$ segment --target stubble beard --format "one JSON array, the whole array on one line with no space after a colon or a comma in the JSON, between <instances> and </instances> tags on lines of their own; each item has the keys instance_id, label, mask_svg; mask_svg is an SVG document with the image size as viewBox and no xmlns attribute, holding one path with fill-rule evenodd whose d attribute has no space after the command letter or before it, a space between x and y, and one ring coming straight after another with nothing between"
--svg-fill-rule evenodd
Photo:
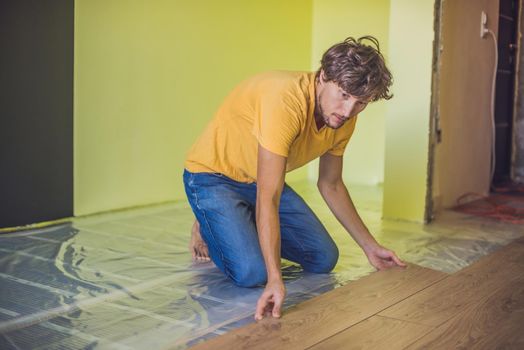
<instances>
[{"instance_id":1,"label":"stubble beard","mask_svg":"<svg viewBox=\"0 0 524 350\"><path fill-rule=\"evenodd\" d=\"M319 110L321 117L324 122L324 125L327 127L335 130L340 128L344 123L344 122L336 126L331 125L330 122L329 116L325 115L321 105L319 105Z\"/></svg>"},{"instance_id":2,"label":"stubble beard","mask_svg":"<svg viewBox=\"0 0 524 350\"><path fill-rule=\"evenodd\" d=\"M326 127L330 128L335 130L341 127L344 123L339 124L341 125L336 126L332 126L330 123L329 116L325 115L322 106L320 102L320 96L317 96L316 101L316 108L315 114L320 116Z\"/></svg>"}]
</instances>

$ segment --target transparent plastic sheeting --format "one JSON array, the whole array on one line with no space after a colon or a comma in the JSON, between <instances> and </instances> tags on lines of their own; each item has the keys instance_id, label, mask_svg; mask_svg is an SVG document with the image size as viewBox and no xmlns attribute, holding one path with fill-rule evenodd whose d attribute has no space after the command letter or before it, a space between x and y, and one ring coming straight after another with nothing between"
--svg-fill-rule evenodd
<instances>
[{"instance_id":1,"label":"transparent plastic sheeting","mask_svg":"<svg viewBox=\"0 0 524 350\"><path fill-rule=\"evenodd\" d=\"M253 321L254 308L262 288L238 288L224 277L212 263L193 263L188 248L190 228L194 219L189 207L184 201L172 204L78 219L71 224L31 231L0 235L0 349L76 349L93 348L142 349L185 348ZM362 217L380 243L395 250L404 260L451 274L523 234L522 227L450 212L430 225L381 220L381 188L351 187L350 191ZM286 308L373 272L363 253L335 219L312 184L305 182L293 186L308 202L336 241L340 251L340 258L334 273L321 275L304 273L299 267L288 262L283 262L283 273L288 293L285 303Z\"/></svg>"}]
</instances>

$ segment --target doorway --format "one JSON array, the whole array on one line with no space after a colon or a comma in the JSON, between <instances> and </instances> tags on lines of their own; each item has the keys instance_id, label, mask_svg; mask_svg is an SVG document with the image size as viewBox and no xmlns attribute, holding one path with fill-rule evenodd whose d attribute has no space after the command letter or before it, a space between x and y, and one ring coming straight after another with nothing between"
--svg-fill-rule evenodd
<instances>
[{"instance_id":1,"label":"doorway","mask_svg":"<svg viewBox=\"0 0 524 350\"><path fill-rule=\"evenodd\" d=\"M436 0L434 63L433 67L432 106L428 192L426 211L426 221L431 221L444 209L459 207L464 204L489 198L502 188L518 192L520 187L511 183L514 164L514 141L516 133L514 126L514 113L517 90L515 90L519 49L518 39L520 0L483 0L474 2L463 0ZM489 32L484 35L480 32L482 13L487 15L486 26Z\"/></svg>"}]
</instances>

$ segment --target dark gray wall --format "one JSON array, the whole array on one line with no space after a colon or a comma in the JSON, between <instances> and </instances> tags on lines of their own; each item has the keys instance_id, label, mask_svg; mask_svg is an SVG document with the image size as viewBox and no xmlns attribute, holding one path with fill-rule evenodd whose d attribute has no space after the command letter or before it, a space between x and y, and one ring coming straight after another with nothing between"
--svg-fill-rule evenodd
<instances>
[{"instance_id":1,"label":"dark gray wall","mask_svg":"<svg viewBox=\"0 0 524 350\"><path fill-rule=\"evenodd\" d=\"M494 179L494 183L505 182L510 178L512 149L513 121L516 70L517 52L512 46L516 43L518 18L518 0L500 0L499 5L498 46L498 62L496 84L495 118L496 134L496 143L495 153L496 157Z\"/></svg>"},{"instance_id":2,"label":"dark gray wall","mask_svg":"<svg viewBox=\"0 0 524 350\"><path fill-rule=\"evenodd\" d=\"M72 216L73 212L73 82L74 0L0 0L0 228L23 225Z\"/></svg>"},{"instance_id":3,"label":"dark gray wall","mask_svg":"<svg viewBox=\"0 0 524 350\"><path fill-rule=\"evenodd\" d=\"M517 91L516 107L515 109L513 125L514 125L513 135L512 162L512 179L517 182L524 183L524 48L524 17L522 1L520 1L520 12L519 31L520 35L519 50L519 60L517 66L517 71L516 75L517 81L516 87Z\"/></svg>"}]
</instances>

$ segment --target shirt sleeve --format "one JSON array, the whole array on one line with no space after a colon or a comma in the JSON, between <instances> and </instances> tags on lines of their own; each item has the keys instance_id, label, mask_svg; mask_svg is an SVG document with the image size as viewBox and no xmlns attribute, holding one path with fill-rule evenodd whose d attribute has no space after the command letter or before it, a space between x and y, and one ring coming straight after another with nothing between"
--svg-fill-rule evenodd
<instances>
[{"instance_id":1,"label":"shirt sleeve","mask_svg":"<svg viewBox=\"0 0 524 350\"><path fill-rule=\"evenodd\" d=\"M301 111L298 103L295 97L288 93L268 93L261 96L256 107L254 124L252 131L260 144L266 149L276 154L287 157L291 146L301 130Z\"/></svg>"},{"instance_id":2,"label":"shirt sleeve","mask_svg":"<svg viewBox=\"0 0 524 350\"><path fill-rule=\"evenodd\" d=\"M346 132L344 137L343 137L339 140L335 142L334 146L326 153L328 153L335 156L343 156L344 152L349 141L354 131L357 119L357 115L353 119L348 122L347 128L347 132Z\"/></svg>"}]
</instances>

